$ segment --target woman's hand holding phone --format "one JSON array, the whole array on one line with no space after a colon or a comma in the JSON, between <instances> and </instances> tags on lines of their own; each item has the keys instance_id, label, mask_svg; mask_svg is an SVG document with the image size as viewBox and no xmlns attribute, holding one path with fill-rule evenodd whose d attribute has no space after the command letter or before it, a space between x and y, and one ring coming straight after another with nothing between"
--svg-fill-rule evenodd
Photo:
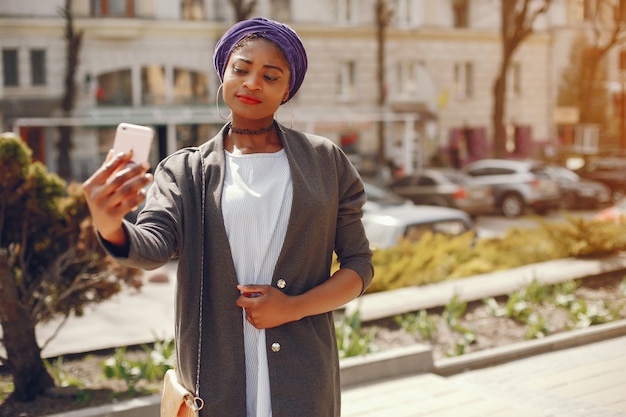
<instances>
[{"instance_id":1,"label":"woman's hand holding phone","mask_svg":"<svg viewBox=\"0 0 626 417\"><path fill-rule=\"evenodd\" d=\"M102 166L88 179L83 184L83 191L95 226L102 238L115 245L122 246L126 244L127 237L122 227L122 218L145 200L144 187L149 184L153 176L147 172L151 165L147 162L150 147L145 148L145 141L139 149L132 145L128 146L131 136L121 135L126 139L116 139L114 147L108 154ZM126 144L126 149L120 149L122 143ZM136 148L141 152L138 156Z\"/></svg>"}]
</instances>

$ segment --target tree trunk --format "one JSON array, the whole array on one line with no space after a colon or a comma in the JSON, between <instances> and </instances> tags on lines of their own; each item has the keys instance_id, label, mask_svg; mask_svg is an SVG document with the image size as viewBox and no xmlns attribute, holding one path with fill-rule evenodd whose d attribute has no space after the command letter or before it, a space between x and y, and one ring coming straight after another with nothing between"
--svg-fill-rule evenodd
<instances>
[{"instance_id":1,"label":"tree trunk","mask_svg":"<svg viewBox=\"0 0 626 417\"><path fill-rule=\"evenodd\" d=\"M72 179L73 174L71 164L70 152L72 148L72 126L58 126L58 132L59 136L57 144L58 153L57 166L58 175L69 183Z\"/></svg>"},{"instance_id":2,"label":"tree trunk","mask_svg":"<svg viewBox=\"0 0 626 417\"><path fill-rule=\"evenodd\" d=\"M48 372L41 357L41 351L37 343L35 333L35 324L30 318L28 310L20 303L14 278L5 255L0 253L0 320L3 332L3 343L6 351L8 368L13 378L14 386L14 398L20 401L31 401L51 387L55 385L54 380Z\"/></svg>"},{"instance_id":3,"label":"tree trunk","mask_svg":"<svg viewBox=\"0 0 626 417\"><path fill-rule=\"evenodd\" d=\"M494 95L493 111L492 115L493 119L494 139L494 158L504 158L506 155L506 139L504 125L505 103L506 79L506 66L502 65L500 73L496 79L493 89Z\"/></svg>"},{"instance_id":4,"label":"tree trunk","mask_svg":"<svg viewBox=\"0 0 626 417\"><path fill-rule=\"evenodd\" d=\"M386 94L385 73L386 29L389 24L391 13L387 0L377 0L375 7L377 30L376 36L377 48L377 70L378 106L381 113L387 101ZM387 158L385 150L385 141L384 124L383 120L379 120L377 124L378 147L379 165L387 165Z\"/></svg>"},{"instance_id":5,"label":"tree trunk","mask_svg":"<svg viewBox=\"0 0 626 417\"><path fill-rule=\"evenodd\" d=\"M602 56L596 50L592 50L588 53L583 55L584 56L584 60L582 64L586 67L586 77L583 81L580 95L579 110L580 114L579 119L580 123L585 124L591 122L593 118L591 114L593 100L595 79Z\"/></svg>"}]
</instances>

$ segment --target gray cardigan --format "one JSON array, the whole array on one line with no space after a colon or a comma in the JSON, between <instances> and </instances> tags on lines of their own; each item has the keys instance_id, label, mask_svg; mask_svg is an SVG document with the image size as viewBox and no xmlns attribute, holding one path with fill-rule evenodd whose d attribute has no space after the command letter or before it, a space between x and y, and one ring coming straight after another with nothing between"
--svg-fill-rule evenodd
<instances>
[{"instance_id":1,"label":"gray cardigan","mask_svg":"<svg viewBox=\"0 0 626 417\"><path fill-rule=\"evenodd\" d=\"M154 181L136 225L125 222L130 242L128 257L118 258L124 264L145 269L154 269L174 258L178 258L175 328L178 372L184 385L195 393L198 351L200 294L203 293L199 392L205 403L201 416L246 417L245 368L241 309L234 304L238 296L236 275L221 212L221 196L225 166L222 130L216 137L197 148L182 149L165 158L155 170ZM362 208L366 198L360 177L344 153L328 139L291 130L281 126L280 137L289 161L293 184L293 201L285 241L272 278L272 285L289 295L304 293L328 279L333 250L337 253L342 268L355 270L363 280L363 290L369 286L373 277L372 254L361 222ZM273 417L309 416L313 417L340 416L340 374L333 315L329 312L266 330Z\"/></svg>"}]
</instances>

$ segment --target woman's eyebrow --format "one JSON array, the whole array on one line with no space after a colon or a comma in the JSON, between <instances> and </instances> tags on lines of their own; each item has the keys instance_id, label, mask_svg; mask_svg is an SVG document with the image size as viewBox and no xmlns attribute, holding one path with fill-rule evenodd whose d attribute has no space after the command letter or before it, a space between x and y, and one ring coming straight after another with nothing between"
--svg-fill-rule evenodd
<instances>
[{"instance_id":1,"label":"woman's eyebrow","mask_svg":"<svg viewBox=\"0 0 626 417\"><path fill-rule=\"evenodd\" d=\"M275 69L281 72L282 73L284 73L284 71L281 67L269 64L265 64L264 67L266 68ZM243 58L238 58L234 60L237 61L241 61L248 64L252 64L253 62L250 60Z\"/></svg>"}]
</instances>

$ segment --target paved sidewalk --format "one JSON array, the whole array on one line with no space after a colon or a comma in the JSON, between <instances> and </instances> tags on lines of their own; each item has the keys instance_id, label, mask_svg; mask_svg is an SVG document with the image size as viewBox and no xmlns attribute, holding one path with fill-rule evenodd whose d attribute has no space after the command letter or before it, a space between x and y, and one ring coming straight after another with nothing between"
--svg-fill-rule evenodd
<instances>
[{"instance_id":1,"label":"paved sidewalk","mask_svg":"<svg viewBox=\"0 0 626 417\"><path fill-rule=\"evenodd\" d=\"M382 381L343 390L343 417L497 417L626 417L626 336L579 347L543 354L497 366L456 375L447 378L429 373Z\"/></svg>"}]
</instances>

